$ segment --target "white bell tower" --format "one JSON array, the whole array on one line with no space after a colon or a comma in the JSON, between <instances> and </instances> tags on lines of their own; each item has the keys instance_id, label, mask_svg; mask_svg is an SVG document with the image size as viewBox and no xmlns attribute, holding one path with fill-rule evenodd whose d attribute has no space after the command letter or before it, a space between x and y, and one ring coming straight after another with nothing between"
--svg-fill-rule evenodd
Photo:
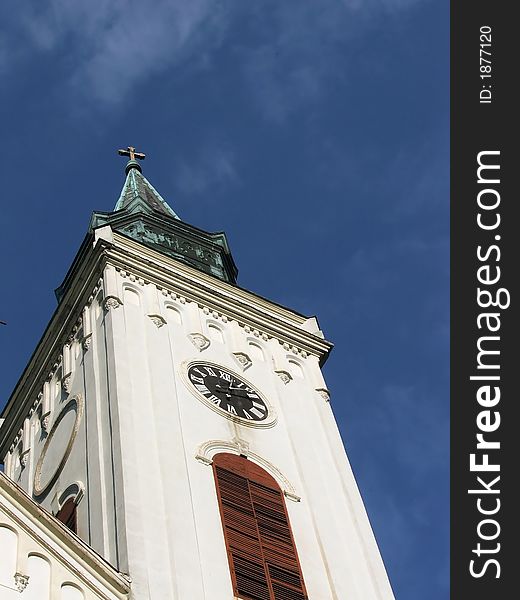
<instances>
[{"instance_id":1,"label":"white bell tower","mask_svg":"<svg viewBox=\"0 0 520 600\"><path fill-rule=\"evenodd\" d=\"M61 520L108 562L131 578L132 597L142 600L388 600L394 597L328 401L330 396L320 370L331 348L314 317L306 317L237 286L237 272L224 233L207 233L182 221L142 174L138 160L145 157L130 147L124 187L113 213L94 213L89 231L57 295L60 303L4 412L0 440L6 473L38 503Z\"/></svg>"}]
</instances>

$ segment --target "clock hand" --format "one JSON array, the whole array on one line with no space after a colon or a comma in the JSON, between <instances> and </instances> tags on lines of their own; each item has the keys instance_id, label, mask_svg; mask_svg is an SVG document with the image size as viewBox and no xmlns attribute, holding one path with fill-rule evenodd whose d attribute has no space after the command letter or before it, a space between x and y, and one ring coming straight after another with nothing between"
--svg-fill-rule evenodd
<instances>
[{"instance_id":1,"label":"clock hand","mask_svg":"<svg viewBox=\"0 0 520 600\"><path fill-rule=\"evenodd\" d=\"M229 388L229 383L227 386L223 386L219 384L216 384L215 386L215 390L216 389L228 392L227 391L231 388Z\"/></svg>"},{"instance_id":2,"label":"clock hand","mask_svg":"<svg viewBox=\"0 0 520 600\"><path fill-rule=\"evenodd\" d=\"M215 391L225 394L226 398L229 399L231 398L232 393L230 392L229 385L224 387L219 384L216 384L215 387Z\"/></svg>"},{"instance_id":3,"label":"clock hand","mask_svg":"<svg viewBox=\"0 0 520 600\"><path fill-rule=\"evenodd\" d=\"M238 390L239 393L235 393L238 391L231 388L229 388L228 392L232 395L241 398L245 398L249 399L247 392L246 392L242 390Z\"/></svg>"}]
</instances>

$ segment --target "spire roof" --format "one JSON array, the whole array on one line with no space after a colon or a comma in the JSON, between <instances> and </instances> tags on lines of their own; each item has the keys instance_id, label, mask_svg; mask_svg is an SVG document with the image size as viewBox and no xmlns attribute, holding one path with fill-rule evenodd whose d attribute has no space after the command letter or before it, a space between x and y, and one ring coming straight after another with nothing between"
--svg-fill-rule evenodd
<instances>
[{"instance_id":1,"label":"spire roof","mask_svg":"<svg viewBox=\"0 0 520 600\"><path fill-rule=\"evenodd\" d=\"M125 210L132 212L135 210L142 210L143 203L147 206L155 211L180 220L178 216L146 178L142 174L139 169L132 165L130 160L128 166L126 179L122 189L121 194L116 204L114 211Z\"/></svg>"},{"instance_id":2,"label":"spire roof","mask_svg":"<svg viewBox=\"0 0 520 600\"><path fill-rule=\"evenodd\" d=\"M206 232L183 221L179 217L151 184L143 175L139 164L136 159L143 160L146 155L136 152L132 146L125 150L119 150L119 154L131 156L125 168L126 178L120 196L112 212L95 211L92 215L88 234L101 227L109 226L114 232L133 239L146 246L197 269L232 284L236 284L237 270L224 232ZM68 284L68 279L55 291L59 300L62 296Z\"/></svg>"}]
</instances>

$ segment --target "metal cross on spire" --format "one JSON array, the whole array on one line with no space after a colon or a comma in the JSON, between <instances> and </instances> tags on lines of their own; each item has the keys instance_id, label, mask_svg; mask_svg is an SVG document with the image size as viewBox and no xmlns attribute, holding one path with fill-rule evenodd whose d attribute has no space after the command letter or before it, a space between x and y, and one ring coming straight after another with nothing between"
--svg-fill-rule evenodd
<instances>
[{"instance_id":1,"label":"metal cross on spire","mask_svg":"<svg viewBox=\"0 0 520 600\"><path fill-rule=\"evenodd\" d=\"M145 153L136 152L135 147L129 146L125 149L119 149L118 154L122 156L128 156L130 160L129 161L126 166L126 173L128 173L130 169L135 168L141 171L141 168L139 164L136 159L143 160L145 159Z\"/></svg>"},{"instance_id":2,"label":"metal cross on spire","mask_svg":"<svg viewBox=\"0 0 520 600\"><path fill-rule=\"evenodd\" d=\"M143 153L136 152L136 151L135 147L129 146L128 146L126 150L120 149L118 151L119 155L124 156L129 156L130 160L140 159L141 160L145 159L145 154Z\"/></svg>"}]
</instances>

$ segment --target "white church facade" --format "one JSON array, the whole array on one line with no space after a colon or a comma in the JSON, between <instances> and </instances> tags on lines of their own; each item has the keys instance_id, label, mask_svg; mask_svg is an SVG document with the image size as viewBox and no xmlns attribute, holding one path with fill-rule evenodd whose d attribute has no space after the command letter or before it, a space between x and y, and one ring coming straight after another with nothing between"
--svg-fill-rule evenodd
<instances>
[{"instance_id":1,"label":"white church facade","mask_svg":"<svg viewBox=\"0 0 520 600\"><path fill-rule=\"evenodd\" d=\"M57 294L59 305L0 418L0 455L5 471L0 474L0 600L17 597L44 600L136 599L146 600L393 600L393 593L333 415L321 367L331 349L314 317L306 317L237 286L237 271L224 233L207 233L182 221L142 174L134 148L129 148L125 185L113 212L94 214L87 235Z\"/></svg>"}]
</instances>

